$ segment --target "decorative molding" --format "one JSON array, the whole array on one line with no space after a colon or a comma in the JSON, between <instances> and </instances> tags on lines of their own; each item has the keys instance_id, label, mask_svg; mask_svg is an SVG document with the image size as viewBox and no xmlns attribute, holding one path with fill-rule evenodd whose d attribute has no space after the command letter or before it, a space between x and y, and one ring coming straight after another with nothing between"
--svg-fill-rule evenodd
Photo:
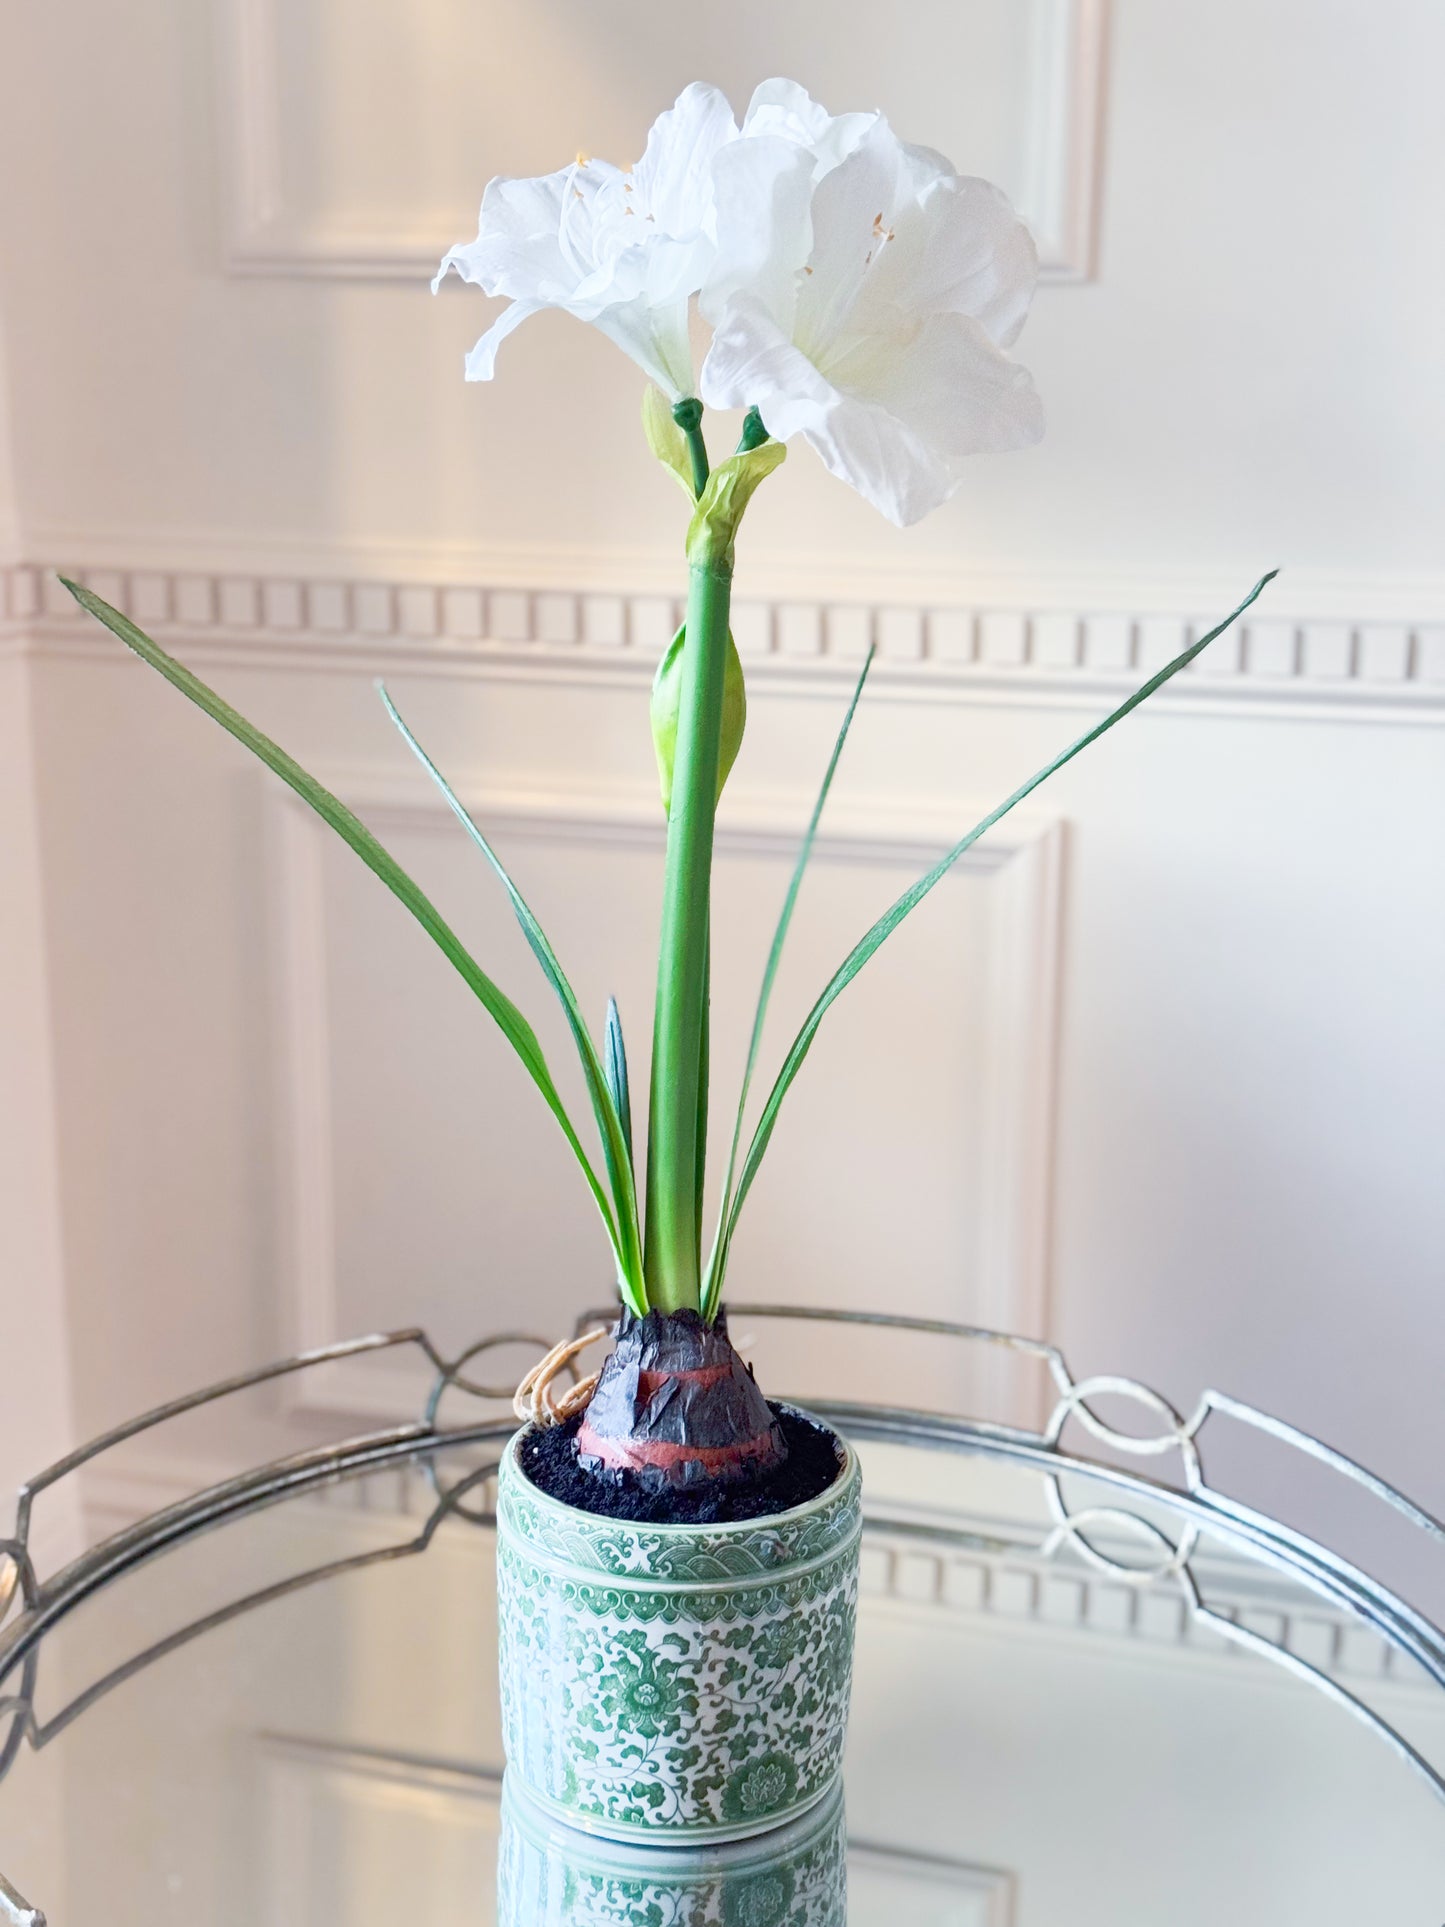
<instances>
[{"instance_id":1,"label":"decorative molding","mask_svg":"<svg viewBox=\"0 0 1445 1927\"><path fill-rule=\"evenodd\" d=\"M1063 830L1057 819L1020 813L958 863L959 878L988 876L999 894L990 923L990 1021L983 1080L985 1165L979 1263L970 1278L969 1318L1003 1330L1046 1330L1048 1309ZM292 793L268 786L268 859L278 905L275 934L278 1031L278 1190L282 1200L280 1288L290 1347L298 1352L328 1345L346 1325L336 1273L334 1138L330 1101L325 914L321 865L326 832ZM662 849L664 831L653 798L616 793L533 793L459 783L458 792L481 820L510 837L610 849ZM913 876L951 847L954 819L904 804L860 814L835 806L814 844L814 862L893 864ZM322 1368L286 1381L281 1394L288 1409L382 1418L411 1414L416 1401L415 1381L384 1358L340 1371ZM374 772L324 778L384 839L396 832L455 833L446 805ZM718 825L718 858L761 854L791 863L806 803L741 798ZM1036 1422L1044 1389L1035 1376L1019 1377L1010 1358L1000 1355L979 1360L969 1388L988 1408Z\"/></svg>"},{"instance_id":2,"label":"decorative molding","mask_svg":"<svg viewBox=\"0 0 1445 1927\"><path fill-rule=\"evenodd\" d=\"M1127 1640L1147 1650L1178 1649L1237 1665L1242 1649L1195 1619L1175 1587L1165 1580L1142 1586L1037 1555L1021 1543L1005 1552L959 1553L926 1545L907 1535L907 1522L890 1545L887 1522L870 1523L863 1547L860 1594L865 1610L989 1622L1000 1631L1027 1630L1061 1636ZM1257 1635L1329 1676L1369 1684L1389 1683L1435 1694L1436 1688L1414 1670L1411 1661L1355 1618L1304 1598L1298 1586L1264 1580L1258 1568L1219 1553L1195 1557L1193 1564L1215 1615ZM950 1529L976 1534L981 1547L1029 1531L995 1519L949 1517Z\"/></svg>"},{"instance_id":3,"label":"decorative molding","mask_svg":"<svg viewBox=\"0 0 1445 1927\"><path fill-rule=\"evenodd\" d=\"M225 0L219 77L225 111L219 121L226 150L222 156L229 198L229 234L224 266L234 275L411 282L429 279L444 252L460 237L451 230L424 224L345 226L299 211L287 196L278 83L277 0ZM1018 204L1039 245L1041 279L1063 283L1088 282L1094 271L1101 159L1108 0L1029 0L1032 74L1027 114L1027 159Z\"/></svg>"},{"instance_id":4,"label":"decorative molding","mask_svg":"<svg viewBox=\"0 0 1445 1927\"><path fill-rule=\"evenodd\" d=\"M190 570L66 566L76 576L198 664L581 683L649 678L682 612L678 596L549 585L536 587ZM950 606L744 595L734 607L734 628L740 652L761 686L785 695L852 680L870 640L880 652L871 687L874 700L1096 708L1131 688L1217 618L1187 611L1047 608L1020 602ZM1161 705L1301 718L1433 723L1445 716L1445 617L1414 620L1401 614L1296 618L1273 610L1238 624L1156 698ZM75 606L50 565L27 563L0 570L0 647L109 655L114 647Z\"/></svg>"},{"instance_id":5,"label":"decorative molding","mask_svg":"<svg viewBox=\"0 0 1445 1927\"><path fill-rule=\"evenodd\" d=\"M28 523L25 548L10 564L107 571L114 575L360 586L375 584L442 591L486 584L491 592L612 594L626 598L678 596L686 578L677 522L647 542L578 543L564 531L501 543L373 535L164 525L77 524L50 520ZM1118 558L1100 565L1007 559L968 549L940 553L902 531L860 557L851 547L773 549L749 545L743 582L749 600L788 605L1001 611L1038 615L1099 613L1222 614L1249 584L1257 557L1193 567ZM1445 570L1323 569L1290 565L1269 590L1270 613L1276 620L1445 626Z\"/></svg>"},{"instance_id":6,"label":"decorative molding","mask_svg":"<svg viewBox=\"0 0 1445 1927\"><path fill-rule=\"evenodd\" d=\"M1035 93L1029 125L1029 165L1019 207L1032 230L1039 248L1041 280L1079 284L1093 280L1097 263L1097 229L1102 190L1105 93L1109 0L1033 0L1033 49Z\"/></svg>"}]
</instances>

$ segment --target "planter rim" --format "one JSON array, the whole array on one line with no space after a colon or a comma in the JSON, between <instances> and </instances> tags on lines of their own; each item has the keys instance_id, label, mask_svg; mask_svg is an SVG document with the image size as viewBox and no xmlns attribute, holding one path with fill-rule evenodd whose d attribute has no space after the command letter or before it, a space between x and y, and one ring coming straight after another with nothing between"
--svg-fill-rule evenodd
<instances>
[{"instance_id":1,"label":"planter rim","mask_svg":"<svg viewBox=\"0 0 1445 1927\"><path fill-rule=\"evenodd\" d=\"M508 1442L503 1456L531 1501L559 1519L588 1521L598 1527L655 1534L680 1541L696 1535L739 1537L789 1526L838 1502L847 1493L858 1472L858 1461L853 1446L843 1434L800 1407L780 1402L777 1409L791 1413L829 1433L843 1449L836 1477L814 1497L786 1510L741 1520L654 1522L599 1513L571 1505L546 1492L531 1479L520 1462L520 1444L539 1428L533 1422L520 1427Z\"/></svg>"}]
</instances>

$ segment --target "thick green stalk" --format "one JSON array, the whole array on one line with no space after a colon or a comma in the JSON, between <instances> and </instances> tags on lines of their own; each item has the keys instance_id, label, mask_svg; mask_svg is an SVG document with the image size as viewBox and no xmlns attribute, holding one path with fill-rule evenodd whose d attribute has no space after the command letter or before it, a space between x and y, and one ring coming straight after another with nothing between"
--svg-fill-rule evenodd
<instances>
[{"instance_id":1,"label":"thick green stalk","mask_svg":"<svg viewBox=\"0 0 1445 1927\"><path fill-rule=\"evenodd\" d=\"M731 581L730 554L695 555L691 571L666 856L652 1062L647 1183L645 1275L649 1305L665 1310L700 1307L700 1089L707 1015L710 887L722 722Z\"/></svg>"}]
</instances>

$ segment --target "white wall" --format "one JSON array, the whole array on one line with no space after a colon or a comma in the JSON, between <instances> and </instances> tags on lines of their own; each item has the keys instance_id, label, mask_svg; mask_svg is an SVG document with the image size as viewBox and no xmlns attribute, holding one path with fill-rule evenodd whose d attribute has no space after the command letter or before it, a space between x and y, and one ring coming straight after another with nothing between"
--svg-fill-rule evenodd
<instances>
[{"instance_id":1,"label":"white wall","mask_svg":"<svg viewBox=\"0 0 1445 1927\"><path fill-rule=\"evenodd\" d=\"M0 295L11 358L22 559L10 589L29 654L77 1423L82 1431L297 1340L421 1318L450 1343L519 1319L545 1331L605 1290L606 1264L552 1137L482 1020L370 881L307 837L233 748L43 588L43 564L80 566L378 820L540 1013L515 934L464 850L438 831L368 688L386 672L443 764L490 809L594 1008L616 987L643 1038L658 844L642 693L680 585L680 507L637 435L638 381L603 341L546 316L509 342L495 386L465 389L459 363L487 308L463 290L431 302L416 263L469 228L482 180L588 146L629 158L653 110L698 71L732 87L791 66L838 104L879 99L911 133L1007 180L1047 232L1054 267L1022 342L1051 416L1039 450L978 465L955 504L900 536L796 449L744 537L738 632L752 663L753 724L729 794L719 1055L737 1045L796 828L866 634L883 644L877 684L839 787L839 836L803 903L791 1009L907 872L1272 563L1286 569L1249 631L1050 789L1022 831L950 885L832 1018L787 1117L738 1257L736 1292L986 1316L1057 1336L1080 1370L1135 1371L1186 1404L1213 1381L1317 1428L1445 1507L1435 1418L1442 1373L1440 723L1445 682L1438 101L1445 18L1429 0L1221 0L1207 9L1094 5L910 4L823 36L820 6L729 8L725 25L661 6L460 9L87 0L10 21L0 137ZM936 1354L887 1366L945 1397L955 1369ZM336 1389L266 1431L335 1422ZM380 1413L413 1394L375 1375L359 1402Z\"/></svg>"},{"instance_id":2,"label":"white wall","mask_svg":"<svg viewBox=\"0 0 1445 1927\"><path fill-rule=\"evenodd\" d=\"M19 507L13 458L10 407L9 366L3 331L0 331L0 564L9 565L20 559Z\"/></svg>"},{"instance_id":3,"label":"white wall","mask_svg":"<svg viewBox=\"0 0 1445 1927\"><path fill-rule=\"evenodd\" d=\"M0 1538L11 1537L14 1491L22 1480L62 1455L73 1439L70 1368L63 1288L48 985L46 981L38 829L29 725L29 666L0 642L0 896L6 907L0 926L0 978L6 1022L0 1028L0 1325L0 1347L6 1360L5 1416L0 1437ZM34 1550L38 1561L53 1560L72 1546L79 1516L74 1496L47 1494L36 1508Z\"/></svg>"},{"instance_id":4,"label":"white wall","mask_svg":"<svg viewBox=\"0 0 1445 1927\"><path fill-rule=\"evenodd\" d=\"M0 1004L5 1016L0 1028L0 1354L5 1360L4 1422L0 1424L0 1539L12 1536L12 1497L21 1481L62 1455L73 1439L70 1361L63 1278L50 993L48 982L32 706L35 665L26 658L21 616L6 597L19 540L8 422L9 386L4 336L0 332L0 827ZM75 1549L79 1528L79 1495L61 1490L45 1496L35 1510L31 1546L41 1568Z\"/></svg>"}]
</instances>

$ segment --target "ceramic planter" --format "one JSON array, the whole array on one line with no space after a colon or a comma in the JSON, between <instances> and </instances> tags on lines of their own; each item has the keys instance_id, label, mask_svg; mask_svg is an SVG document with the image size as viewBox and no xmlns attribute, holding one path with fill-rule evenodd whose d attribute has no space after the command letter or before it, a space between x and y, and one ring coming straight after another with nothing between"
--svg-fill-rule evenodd
<instances>
[{"instance_id":1,"label":"ceramic planter","mask_svg":"<svg viewBox=\"0 0 1445 1927\"><path fill-rule=\"evenodd\" d=\"M571 1826L618 1840L669 1843L741 1839L788 1822L830 1793L840 1771L851 1678L860 1524L860 1476L856 1456L841 1440L839 1476L825 1492L791 1511L747 1522L705 1525L641 1525L580 1511L547 1496L531 1483L519 1464L520 1433L501 1460L498 1495L498 1573L503 1734L510 1769L545 1812Z\"/></svg>"},{"instance_id":2,"label":"ceramic planter","mask_svg":"<svg viewBox=\"0 0 1445 1927\"><path fill-rule=\"evenodd\" d=\"M721 1844L668 1847L619 1843L585 1835L546 1817L509 1769L503 1789L497 1913L498 1927L639 1927L639 1923L685 1927L846 1927L846 1855L841 1787L838 1783L809 1811L787 1825L751 1839Z\"/></svg>"}]
</instances>

